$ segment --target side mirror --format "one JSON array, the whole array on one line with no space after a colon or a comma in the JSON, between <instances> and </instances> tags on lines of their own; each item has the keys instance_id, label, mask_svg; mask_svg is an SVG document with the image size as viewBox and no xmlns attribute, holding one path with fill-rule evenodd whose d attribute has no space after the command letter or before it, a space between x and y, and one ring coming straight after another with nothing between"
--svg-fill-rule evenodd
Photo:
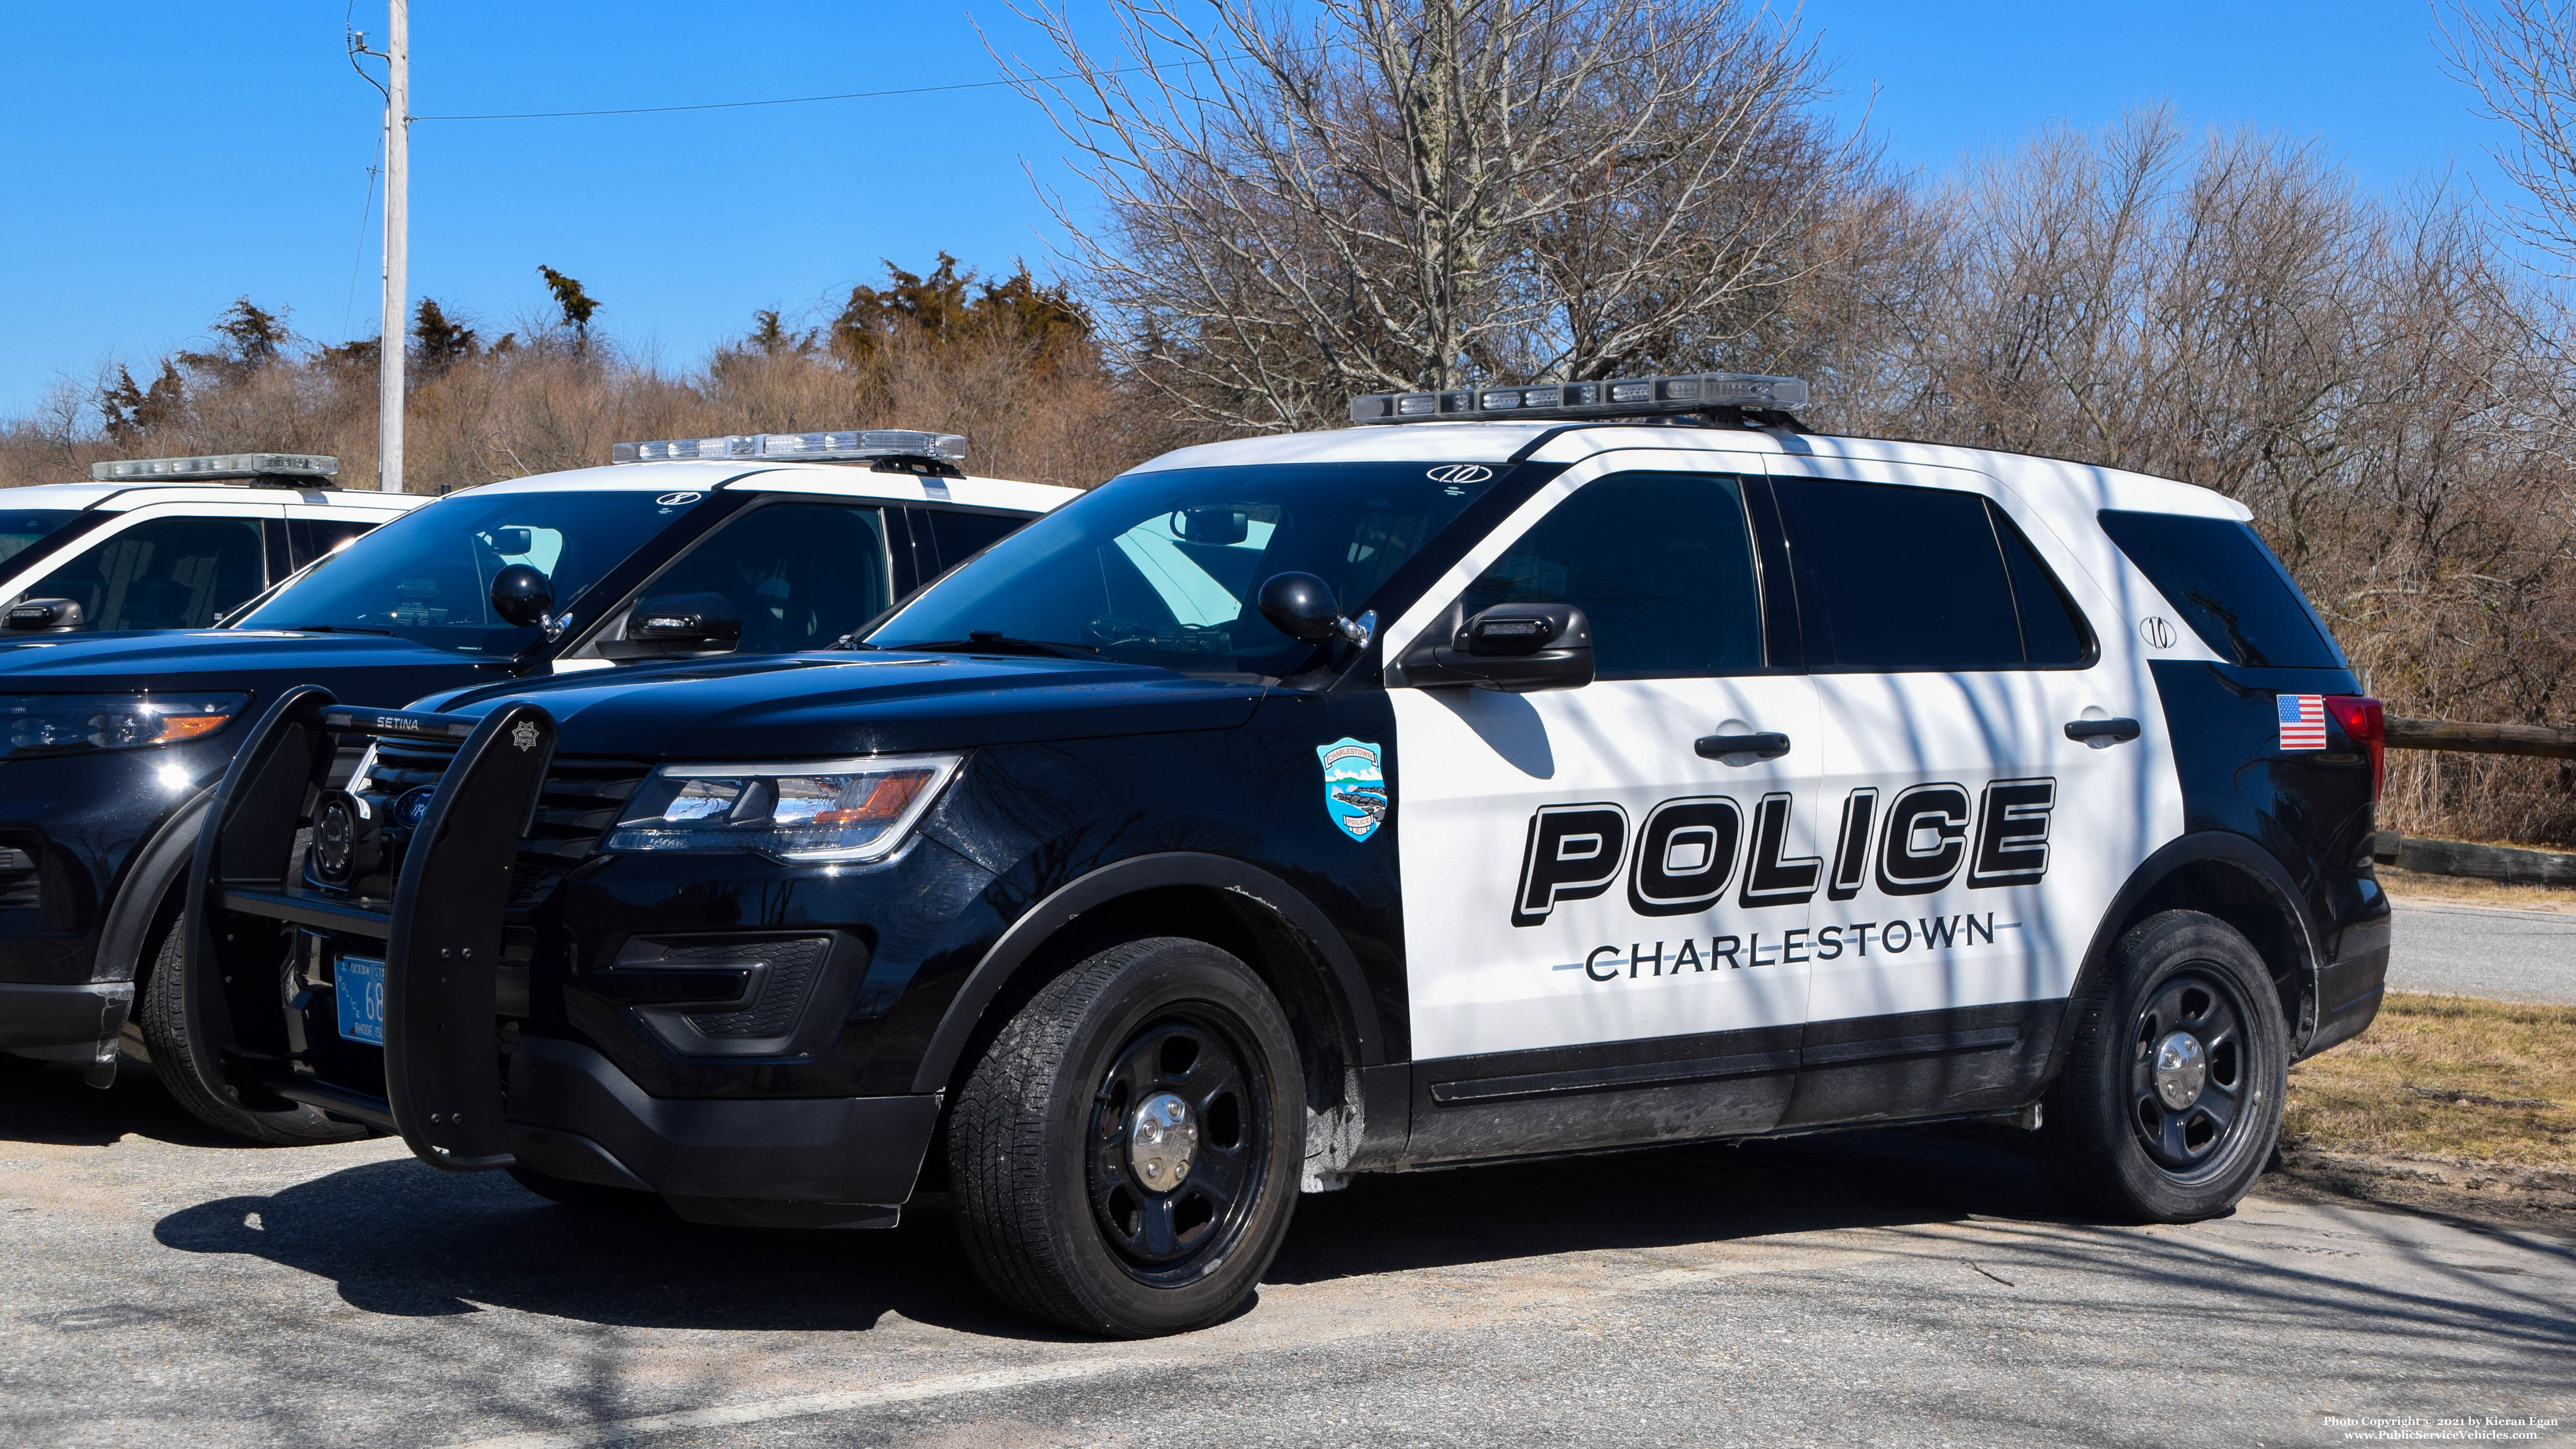
<instances>
[{"instance_id":1,"label":"side mirror","mask_svg":"<svg viewBox=\"0 0 2576 1449\"><path fill-rule=\"evenodd\" d=\"M744 624L731 602L719 593L694 593L647 600L632 608L625 621L622 640L601 639L597 647L603 658L626 659L730 653L739 646Z\"/></svg>"},{"instance_id":2,"label":"side mirror","mask_svg":"<svg viewBox=\"0 0 2576 1449\"><path fill-rule=\"evenodd\" d=\"M1516 693L1584 686L1596 674L1589 620L1580 608L1564 603L1498 604L1467 618L1454 606L1445 627L1430 628L1388 671L1388 685L1427 687L1468 685Z\"/></svg>"},{"instance_id":3,"label":"side mirror","mask_svg":"<svg viewBox=\"0 0 2576 1449\"><path fill-rule=\"evenodd\" d=\"M50 633L79 631L86 626L83 606L77 601L65 598L30 598L10 606L3 621L11 632Z\"/></svg>"},{"instance_id":4,"label":"side mirror","mask_svg":"<svg viewBox=\"0 0 2576 1449\"><path fill-rule=\"evenodd\" d=\"M1287 572L1273 576L1262 586L1256 603L1263 617L1288 637L1306 643L1320 643L1339 634L1341 618L1330 587L1321 578L1304 572Z\"/></svg>"},{"instance_id":5,"label":"side mirror","mask_svg":"<svg viewBox=\"0 0 2576 1449\"><path fill-rule=\"evenodd\" d=\"M528 627L542 625L556 602L550 577L529 564L516 564L504 567L494 577L490 592L490 601L495 613L507 623Z\"/></svg>"}]
</instances>

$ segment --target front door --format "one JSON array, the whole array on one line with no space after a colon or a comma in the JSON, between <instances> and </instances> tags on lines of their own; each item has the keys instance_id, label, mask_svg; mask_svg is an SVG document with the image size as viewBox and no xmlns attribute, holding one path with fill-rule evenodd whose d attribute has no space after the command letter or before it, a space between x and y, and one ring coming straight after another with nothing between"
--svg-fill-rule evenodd
<instances>
[{"instance_id":1,"label":"front door","mask_svg":"<svg viewBox=\"0 0 2576 1449\"><path fill-rule=\"evenodd\" d=\"M1823 870L1813 812L1819 724L1813 685L1766 645L1758 477L1711 470L1708 455L1665 455L1670 467L1569 471L1472 553L1446 587L1389 633L1390 658L1454 602L1467 616L1497 603L1568 602L1585 610L1593 628L1597 679L1582 688L1514 694L1471 688L1394 688L1408 981L1416 1072L1413 1149L1418 1157L1461 1159L1552 1146L1589 1146L1764 1129L1786 1108L1812 957L1807 914Z\"/></svg>"}]
</instances>

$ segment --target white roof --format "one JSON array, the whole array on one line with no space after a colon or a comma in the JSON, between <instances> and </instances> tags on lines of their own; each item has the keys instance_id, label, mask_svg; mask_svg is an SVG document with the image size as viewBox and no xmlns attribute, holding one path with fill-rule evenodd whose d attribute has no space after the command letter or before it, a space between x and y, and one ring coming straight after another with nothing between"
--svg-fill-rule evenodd
<instances>
[{"instance_id":1,"label":"white roof","mask_svg":"<svg viewBox=\"0 0 2576 1449\"><path fill-rule=\"evenodd\" d=\"M754 462L747 460L675 460L581 468L480 485L461 493L593 491L710 491L726 487L908 502L938 502L1042 514L1079 495L1080 489L973 476L946 479L872 470L863 464L816 462Z\"/></svg>"},{"instance_id":2,"label":"white roof","mask_svg":"<svg viewBox=\"0 0 2576 1449\"><path fill-rule=\"evenodd\" d=\"M1994 479L2045 510L2115 508L2248 519L2251 511L2207 488L2122 470L2004 452L1924 443L1739 429L1611 423L1570 426L1559 422L1428 421L1423 423L1367 426L1221 442L1174 450L1150 461L1135 471L1240 465L1384 461L1504 463L1550 431L1559 433L1530 455L1533 462L1570 463L1608 451L1639 449L1757 453L1795 469L1801 462L1880 463L1967 471Z\"/></svg>"},{"instance_id":3,"label":"white roof","mask_svg":"<svg viewBox=\"0 0 2576 1449\"><path fill-rule=\"evenodd\" d=\"M108 512L123 512L153 504L273 502L372 511L402 511L429 501L426 495L389 494L369 491L231 483L87 482L31 485L0 490L0 503L13 508L74 511L98 507Z\"/></svg>"}]
</instances>

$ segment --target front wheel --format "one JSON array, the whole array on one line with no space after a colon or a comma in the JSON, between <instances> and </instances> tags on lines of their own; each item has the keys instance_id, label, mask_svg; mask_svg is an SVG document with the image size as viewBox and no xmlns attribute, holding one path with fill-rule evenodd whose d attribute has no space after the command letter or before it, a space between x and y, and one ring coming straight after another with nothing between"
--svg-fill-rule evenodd
<instances>
[{"instance_id":1,"label":"front wheel","mask_svg":"<svg viewBox=\"0 0 2576 1449\"><path fill-rule=\"evenodd\" d=\"M987 1048L958 1097L949 1128L949 1167L969 1259L995 1295L1023 1313L1083 1331L1135 1338L1184 1331L1222 1319L1248 1300L1285 1237L1303 1159L1304 1089L1294 1035L1268 988L1237 958L1205 942L1154 937L1094 954L1040 989Z\"/></svg>"},{"instance_id":2,"label":"front wheel","mask_svg":"<svg viewBox=\"0 0 2576 1449\"><path fill-rule=\"evenodd\" d=\"M2044 1135L2050 1166L2062 1189L2114 1217L2130 1221L2185 1222L2223 1214L2239 1201L2264 1169L2279 1133L2286 1084L2287 1032L2280 1002L2262 958L2239 931L2206 913L2176 910L2157 914L2122 936L2101 982L2069 1003L2078 1020L2069 1060L2049 1100Z\"/></svg>"},{"instance_id":3,"label":"front wheel","mask_svg":"<svg viewBox=\"0 0 2576 1449\"><path fill-rule=\"evenodd\" d=\"M201 1123L231 1135L271 1145L307 1145L353 1140L368 1134L365 1126L335 1120L306 1105L287 1112L252 1112L219 1097L201 1080L194 1055L190 1050L185 1026L186 968L183 920L165 928L138 1009L139 1023L156 1079L178 1104Z\"/></svg>"}]
</instances>

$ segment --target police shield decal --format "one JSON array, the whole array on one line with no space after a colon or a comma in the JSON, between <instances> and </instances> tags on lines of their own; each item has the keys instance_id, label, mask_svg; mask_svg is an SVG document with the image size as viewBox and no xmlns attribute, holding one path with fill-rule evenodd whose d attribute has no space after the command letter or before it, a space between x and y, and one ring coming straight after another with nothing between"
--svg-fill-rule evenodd
<instances>
[{"instance_id":1,"label":"police shield decal","mask_svg":"<svg viewBox=\"0 0 2576 1449\"><path fill-rule=\"evenodd\" d=\"M1322 771L1326 810L1333 823L1354 840L1367 840L1385 819L1389 803L1379 745L1346 738L1317 748Z\"/></svg>"}]
</instances>

